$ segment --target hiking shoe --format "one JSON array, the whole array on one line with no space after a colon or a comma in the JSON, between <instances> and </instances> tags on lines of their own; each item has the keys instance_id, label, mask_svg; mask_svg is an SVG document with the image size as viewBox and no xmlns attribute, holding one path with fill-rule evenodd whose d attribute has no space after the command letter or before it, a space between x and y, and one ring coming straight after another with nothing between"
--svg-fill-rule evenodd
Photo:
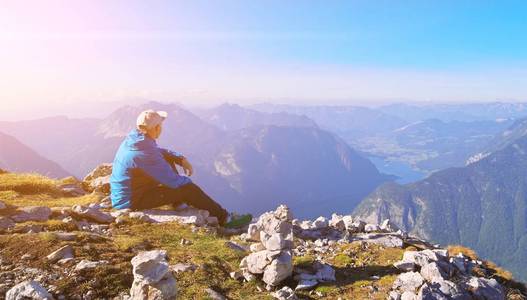
<instances>
[{"instance_id":1,"label":"hiking shoe","mask_svg":"<svg viewBox=\"0 0 527 300\"><path fill-rule=\"evenodd\" d=\"M229 222L223 225L224 228L227 228L236 229L244 227L246 225L250 224L253 218L251 214L237 215L232 214L230 218Z\"/></svg>"}]
</instances>

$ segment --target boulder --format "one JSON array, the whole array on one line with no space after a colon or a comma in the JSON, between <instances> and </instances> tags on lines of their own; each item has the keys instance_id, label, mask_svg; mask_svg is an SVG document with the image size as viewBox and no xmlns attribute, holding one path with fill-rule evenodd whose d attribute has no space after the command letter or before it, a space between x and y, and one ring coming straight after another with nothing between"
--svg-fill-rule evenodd
<instances>
[{"instance_id":1,"label":"boulder","mask_svg":"<svg viewBox=\"0 0 527 300\"><path fill-rule=\"evenodd\" d=\"M453 282L448 280L444 280L436 277L428 284L433 288L440 291L441 293L449 298L459 300L471 300L472 298L468 293Z\"/></svg>"},{"instance_id":2,"label":"boulder","mask_svg":"<svg viewBox=\"0 0 527 300\"><path fill-rule=\"evenodd\" d=\"M100 223L108 224L113 222L114 221L114 217L110 214L99 210L98 208L94 207L88 207L80 205L74 205L73 208L72 212L79 218L83 219L87 219L95 222Z\"/></svg>"},{"instance_id":3,"label":"boulder","mask_svg":"<svg viewBox=\"0 0 527 300\"><path fill-rule=\"evenodd\" d=\"M275 286L285 279L291 276L293 270L292 259L292 255L287 251L282 251L282 253L277 257L273 259L271 263L267 266L265 268L263 279L264 282L271 286Z\"/></svg>"},{"instance_id":4,"label":"boulder","mask_svg":"<svg viewBox=\"0 0 527 300\"><path fill-rule=\"evenodd\" d=\"M14 221L18 223L23 222L34 221L38 221L42 222L48 220L52 213L51 209L47 207L41 206L31 206L27 207L24 207L17 209L21 212L11 217Z\"/></svg>"},{"instance_id":5,"label":"boulder","mask_svg":"<svg viewBox=\"0 0 527 300\"><path fill-rule=\"evenodd\" d=\"M467 284L468 288L473 295L475 299L480 300L500 300L505 299L505 293L503 287L494 279L490 279L474 277L471 277Z\"/></svg>"},{"instance_id":6,"label":"boulder","mask_svg":"<svg viewBox=\"0 0 527 300\"><path fill-rule=\"evenodd\" d=\"M190 224L198 226L202 226L207 224L207 219L209 216L209 212L205 210L200 210L192 207L188 207L181 210L176 211L170 210L160 210L156 209L148 210L144 210L143 213L151 219L158 223L175 222L182 224Z\"/></svg>"},{"instance_id":7,"label":"boulder","mask_svg":"<svg viewBox=\"0 0 527 300\"><path fill-rule=\"evenodd\" d=\"M328 221L325 217L319 216L312 224L314 229L322 229L328 227Z\"/></svg>"},{"instance_id":8,"label":"boulder","mask_svg":"<svg viewBox=\"0 0 527 300\"><path fill-rule=\"evenodd\" d=\"M290 287L286 286L285 286L270 295L273 297L279 300L296 300L298 299L295 293Z\"/></svg>"},{"instance_id":9,"label":"boulder","mask_svg":"<svg viewBox=\"0 0 527 300\"><path fill-rule=\"evenodd\" d=\"M344 217L343 216L333 213L329 222L329 226L330 226L340 231L344 231L346 228L346 224L344 220L343 221Z\"/></svg>"},{"instance_id":10,"label":"boulder","mask_svg":"<svg viewBox=\"0 0 527 300\"><path fill-rule=\"evenodd\" d=\"M405 273L401 273L395 280L393 284L393 290L396 290L402 293L406 292L407 291L414 293L416 292L419 287L423 284L424 280L422 276L419 273L415 272L407 272Z\"/></svg>"},{"instance_id":11,"label":"boulder","mask_svg":"<svg viewBox=\"0 0 527 300\"><path fill-rule=\"evenodd\" d=\"M105 265L109 263L106 261L96 261L82 260L75 266L74 270L77 271L81 271L89 269L93 269L103 265Z\"/></svg>"},{"instance_id":12,"label":"boulder","mask_svg":"<svg viewBox=\"0 0 527 300\"><path fill-rule=\"evenodd\" d=\"M169 270L169 265L166 259L166 251L162 250L154 250L150 251L144 251L135 256L131 261L133 268L134 279L140 280L148 284L154 283L160 281L165 275Z\"/></svg>"},{"instance_id":13,"label":"boulder","mask_svg":"<svg viewBox=\"0 0 527 300\"><path fill-rule=\"evenodd\" d=\"M256 274L260 274L264 273L265 267L271 263L272 259L276 256L280 254L280 251L276 251L272 252L267 250L256 252L250 254L242 260L241 265L242 268L247 268L250 273Z\"/></svg>"},{"instance_id":14,"label":"boulder","mask_svg":"<svg viewBox=\"0 0 527 300\"><path fill-rule=\"evenodd\" d=\"M437 262L432 262L427 264L422 267L420 273L422 277L426 280L431 282L432 281L436 278L445 279L447 276L444 270L440 268L440 267Z\"/></svg>"},{"instance_id":15,"label":"boulder","mask_svg":"<svg viewBox=\"0 0 527 300\"><path fill-rule=\"evenodd\" d=\"M170 271L168 263L166 260L166 251L162 250L153 250L151 251L144 251L135 256L131 261L133 269L134 280L130 291L131 299L137 300L156 299L172 299L176 298L177 290L176 280Z\"/></svg>"},{"instance_id":16,"label":"boulder","mask_svg":"<svg viewBox=\"0 0 527 300\"><path fill-rule=\"evenodd\" d=\"M431 286L427 283L425 283L420 288L416 298L418 300L447 300L452 299L446 296L436 287Z\"/></svg>"},{"instance_id":17,"label":"boulder","mask_svg":"<svg viewBox=\"0 0 527 300\"><path fill-rule=\"evenodd\" d=\"M83 183L84 187L90 191L98 191L106 194L110 194L110 178L112 171L112 164L106 163L107 164L102 164L98 166L93 170L83 179Z\"/></svg>"},{"instance_id":18,"label":"boulder","mask_svg":"<svg viewBox=\"0 0 527 300\"><path fill-rule=\"evenodd\" d=\"M49 254L47 258L49 262L54 263L60 260L65 259L70 259L74 257L73 253L73 249L71 245L66 245Z\"/></svg>"},{"instance_id":19,"label":"boulder","mask_svg":"<svg viewBox=\"0 0 527 300\"><path fill-rule=\"evenodd\" d=\"M269 234L264 231L260 231L260 239L265 248L270 251L286 249L291 249L293 246L292 238L289 236L285 235L281 233L277 233Z\"/></svg>"},{"instance_id":20,"label":"boulder","mask_svg":"<svg viewBox=\"0 0 527 300\"><path fill-rule=\"evenodd\" d=\"M195 271L197 268L197 266L193 264L191 264L177 263L177 264L169 266L169 270L178 274L179 273L183 273L189 271Z\"/></svg>"},{"instance_id":21,"label":"boulder","mask_svg":"<svg viewBox=\"0 0 527 300\"><path fill-rule=\"evenodd\" d=\"M363 234L357 235L351 239L354 240L362 241L367 243L381 245L385 247L392 248L403 248L404 242L401 237L395 234L375 233L369 233L367 234Z\"/></svg>"},{"instance_id":22,"label":"boulder","mask_svg":"<svg viewBox=\"0 0 527 300\"><path fill-rule=\"evenodd\" d=\"M134 280L131 287L130 292L130 296L129 300L159 300L176 299L177 293L177 284L176 280L172 274L167 273L162 279L155 283L149 284L141 280Z\"/></svg>"},{"instance_id":23,"label":"boulder","mask_svg":"<svg viewBox=\"0 0 527 300\"><path fill-rule=\"evenodd\" d=\"M54 299L52 295L36 281L25 281L18 284L13 287L6 293L5 298L7 300L21 300L26 299L45 300L49 300Z\"/></svg>"},{"instance_id":24,"label":"boulder","mask_svg":"<svg viewBox=\"0 0 527 300\"><path fill-rule=\"evenodd\" d=\"M399 299L402 300L415 300L417 299L417 295L415 293L408 291L405 292L401 294Z\"/></svg>"}]
</instances>

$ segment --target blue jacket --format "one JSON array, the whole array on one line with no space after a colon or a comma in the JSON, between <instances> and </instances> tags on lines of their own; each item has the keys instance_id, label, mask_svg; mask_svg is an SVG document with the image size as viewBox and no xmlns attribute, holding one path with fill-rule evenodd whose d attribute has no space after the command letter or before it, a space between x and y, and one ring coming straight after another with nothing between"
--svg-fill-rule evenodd
<instances>
[{"instance_id":1,"label":"blue jacket","mask_svg":"<svg viewBox=\"0 0 527 300\"><path fill-rule=\"evenodd\" d=\"M130 208L132 201L136 201L142 198L143 194L148 190L155 187L160 184L173 188L177 188L192 181L188 177L179 175L172 168L170 164L181 160L184 157L179 153L160 148L156 144L155 140L147 136L136 129L133 129L120 146L113 163L112 174L110 178L112 207L119 209Z\"/></svg>"}]
</instances>

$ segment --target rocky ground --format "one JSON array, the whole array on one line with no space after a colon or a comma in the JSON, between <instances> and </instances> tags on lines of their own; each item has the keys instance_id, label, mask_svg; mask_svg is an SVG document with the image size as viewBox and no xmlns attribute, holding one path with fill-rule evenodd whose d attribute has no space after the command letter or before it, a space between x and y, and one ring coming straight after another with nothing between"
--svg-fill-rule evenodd
<instances>
[{"instance_id":1,"label":"rocky ground","mask_svg":"<svg viewBox=\"0 0 527 300\"><path fill-rule=\"evenodd\" d=\"M137 212L111 210L107 195L107 165L92 172L82 183L71 179L56 181L33 175L0 174L0 299L175 299L317 299L526 299L525 287L511 279L511 274L488 262L479 260L474 252L459 246L442 248L405 234L387 220L381 224L367 224L350 216L333 215L331 219L297 220L286 205L264 214L247 227L239 230L225 230L216 225L217 221L206 212L187 207L175 209L169 208Z\"/></svg>"}]
</instances>

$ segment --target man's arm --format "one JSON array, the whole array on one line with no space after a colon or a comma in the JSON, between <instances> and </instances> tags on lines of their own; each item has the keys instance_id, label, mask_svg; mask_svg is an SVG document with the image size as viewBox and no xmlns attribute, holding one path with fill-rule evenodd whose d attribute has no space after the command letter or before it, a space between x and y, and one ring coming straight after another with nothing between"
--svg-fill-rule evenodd
<instances>
[{"instance_id":1,"label":"man's arm","mask_svg":"<svg viewBox=\"0 0 527 300\"><path fill-rule=\"evenodd\" d=\"M173 163L175 163L178 165L182 165L184 159L185 159L184 155L179 152L166 149L162 148L158 148L161 152L166 161Z\"/></svg>"},{"instance_id":2,"label":"man's arm","mask_svg":"<svg viewBox=\"0 0 527 300\"><path fill-rule=\"evenodd\" d=\"M153 149L146 152L144 157L142 161L137 166L144 171L148 175L160 183L166 186L173 188L177 188L188 183L192 182L190 178L176 174L171 168L164 158L161 152Z\"/></svg>"}]
</instances>

